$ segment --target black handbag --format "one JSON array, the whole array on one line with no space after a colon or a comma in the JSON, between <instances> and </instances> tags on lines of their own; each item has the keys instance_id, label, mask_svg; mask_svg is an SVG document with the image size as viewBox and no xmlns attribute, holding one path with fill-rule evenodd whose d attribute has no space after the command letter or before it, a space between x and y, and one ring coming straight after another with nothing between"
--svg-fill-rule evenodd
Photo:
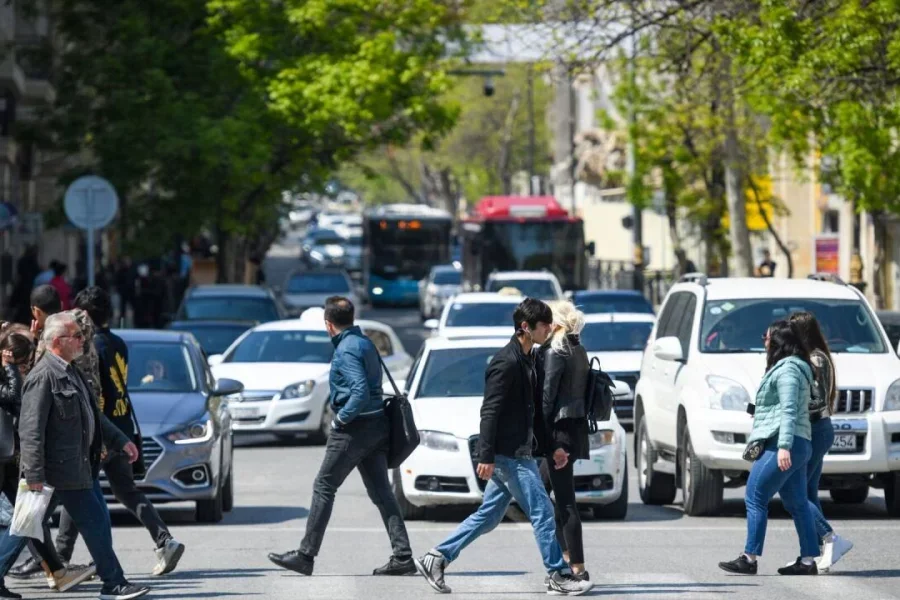
<instances>
[{"instance_id":1,"label":"black handbag","mask_svg":"<svg viewBox=\"0 0 900 600\"><path fill-rule=\"evenodd\" d=\"M588 422L589 432L593 434L598 431L597 423L610 420L613 409L613 393L614 385L612 380L608 374L602 371L599 359L595 357L590 360L590 369L588 373L588 378L585 401L586 415ZM596 360L596 369L593 367Z\"/></svg>"},{"instance_id":2,"label":"black handbag","mask_svg":"<svg viewBox=\"0 0 900 600\"><path fill-rule=\"evenodd\" d=\"M748 443L743 453L743 459L750 462L754 462L760 458L764 452L767 440L755 440Z\"/></svg>"},{"instance_id":3,"label":"black handbag","mask_svg":"<svg viewBox=\"0 0 900 600\"><path fill-rule=\"evenodd\" d=\"M388 467L392 469L397 468L408 458L420 443L420 436L415 423L411 406L406 395L400 392L389 371L381 358L380 354L378 354L379 361L384 372L387 376L395 393L384 400L384 410L389 422L389 445L387 457Z\"/></svg>"}]
</instances>

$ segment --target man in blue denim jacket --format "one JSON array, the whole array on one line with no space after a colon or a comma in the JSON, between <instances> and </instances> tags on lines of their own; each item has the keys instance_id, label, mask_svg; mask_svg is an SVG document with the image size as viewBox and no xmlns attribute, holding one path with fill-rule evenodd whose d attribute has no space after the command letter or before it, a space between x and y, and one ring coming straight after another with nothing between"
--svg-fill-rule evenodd
<instances>
[{"instance_id":1,"label":"man in blue denim jacket","mask_svg":"<svg viewBox=\"0 0 900 600\"><path fill-rule=\"evenodd\" d=\"M389 435L389 422L384 412L382 393L382 364L375 346L354 323L354 306L347 298L333 296L325 302L325 326L335 346L331 367L329 404L334 416L323 462L314 484L313 497L306 526L306 532L299 549L280 554L271 553L268 558L278 566L309 576L313 573L314 559L319 551L332 511L336 491L354 468L358 469L370 497L380 512L394 552L387 564L373 571L373 575L410 575L416 572L405 524L388 478L387 455Z\"/></svg>"}]
</instances>

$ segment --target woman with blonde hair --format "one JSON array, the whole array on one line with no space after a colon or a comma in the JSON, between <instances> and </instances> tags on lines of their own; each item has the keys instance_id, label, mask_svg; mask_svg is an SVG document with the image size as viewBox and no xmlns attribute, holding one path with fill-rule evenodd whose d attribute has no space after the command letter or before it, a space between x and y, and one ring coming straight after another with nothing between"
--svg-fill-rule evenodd
<instances>
[{"instance_id":1,"label":"woman with blonde hair","mask_svg":"<svg viewBox=\"0 0 900 600\"><path fill-rule=\"evenodd\" d=\"M571 302L555 302L550 304L553 316L551 336L542 348L544 371L542 411L547 437L546 441L547 455L546 467L555 499L555 513L557 538L574 575L582 580L590 580L585 570L581 523L575 493L573 466L575 460L589 458L589 444L585 400L590 366L586 351L580 342L580 334L584 326L584 316Z\"/></svg>"}]
</instances>

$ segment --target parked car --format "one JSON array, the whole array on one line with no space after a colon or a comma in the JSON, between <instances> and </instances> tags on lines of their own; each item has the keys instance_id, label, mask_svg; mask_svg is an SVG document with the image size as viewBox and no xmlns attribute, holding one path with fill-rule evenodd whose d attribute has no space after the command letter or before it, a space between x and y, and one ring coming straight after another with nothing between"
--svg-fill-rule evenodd
<instances>
[{"instance_id":1,"label":"parked car","mask_svg":"<svg viewBox=\"0 0 900 600\"><path fill-rule=\"evenodd\" d=\"M639 313L654 314L653 306L641 293L635 290L584 290L574 292L571 296L572 301L584 314L625 313Z\"/></svg>"},{"instance_id":2,"label":"parked car","mask_svg":"<svg viewBox=\"0 0 900 600\"><path fill-rule=\"evenodd\" d=\"M240 382L224 378L214 378L207 364L199 343L190 333L177 331L129 330L116 330L126 343L128 350L127 386L142 433L142 446L146 475L135 483L155 503L190 501L196 502L196 519L202 522L218 522L232 509L234 502L234 484L232 430L227 398L241 392L243 387ZM115 500L102 473L101 486L108 501Z\"/></svg>"},{"instance_id":3,"label":"parked car","mask_svg":"<svg viewBox=\"0 0 900 600\"><path fill-rule=\"evenodd\" d=\"M615 409L621 423L630 425L633 423L634 401L634 391L640 376L641 364L644 352L656 318L651 314L607 313L586 315L586 323L581 335L581 342L587 351L590 359L597 358L602 369L614 379L623 381L629 385L630 391L627 396L617 399Z\"/></svg>"},{"instance_id":4,"label":"parked car","mask_svg":"<svg viewBox=\"0 0 900 600\"><path fill-rule=\"evenodd\" d=\"M308 308L317 307L323 307L327 298L338 295L346 297L353 302L357 315L361 314L362 304L354 289L354 285L345 271L336 269L325 270L298 270L290 274L284 285L282 296L289 313L293 316L298 316Z\"/></svg>"},{"instance_id":5,"label":"parked car","mask_svg":"<svg viewBox=\"0 0 900 600\"><path fill-rule=\"evenodd\" d=\"M424 320L439 317L446 303L454 296L461 292L461 269L453 265L434 266L427 277L419 282L419 300L420 314Z\"/></svg>"},{"instance_id":6,"label":"parked car","mask_svg":"<svg viewBox=\"0 0 900 600\"><path fill-rule=\"evenodd\" d=\"M560 300L564 298L563 292L558 279L553 273L542 271L511 271L507 272L497 272L490 274L484 288L486 292L497 292L505 288L516 288L522 296L540 299L545 301Z\"/></svg>"},{"instance_id":7,"label":"parked car","mask_svg":"<svg viewBox=\"0 0 900 600\"><path fill-rule=\"evenodd\" d=\"M209 356L222 353L242 334L259 323L252 321L203 320L189 320L185 321L175 321L169 324L167 328L171 330L188 332L194 335L204 352Z\"/></svg>"},{"instance_id":8,"label":"parked car","mask_svg":"<svg viewBox=\"0 0 900 600\"><path fill-rule=\"evenodd\" d=\"M433 338L426 341L404 386L409 398L422 442L407 460L391 473L394 491L406 519L422 519L426 507L480 504L486 483L475 474L476 454L485 381L485 369L495 353L509 342L509 337L456 340ZM579 504L592 510L595 517L623 519L627 514L628 496L625 432L613 414L612 420L599 423L599 431L590 436L590 460L577 460L574 466L576 497ZM616 382L616 395L624 394L628 386L622 382Z\"/></svg>"},{"instance_id":9,"label":"parked car","mask_svg":"<svg viewBox=\"0 0 900 600\"><path fill-rule=\"evenodd\" d=\"M644 355L635 401L635 457L642 500L647 504L673 503L678 488L682 487L685 513L692 516L716 514L723 503L723 488L745 485L750 464L741 457L753 424L745 409L755 394L765 370L766 360L763 336L769 323L798 311L811 311L819 320L834 360L838 391L836 412L832 419L836 434L832 449L825 458L822 485L838 503L863 503L872 487L883 488L889 515L900 518L900 360L864 296L851 285L824 281L768 278L710 279L688 275L670 289Z\"/></svg>"},{"instance_id":10,"label":"parked car","mask_svg":"<svg viewBox=\"0 0 900 600\"><path fill-rule=\"evenodd\" d=\"M175 316L175 321L199 320L250 320L262 323L279 320L285 318L285 310L270 289L259 286L230 284L197 285L188 290Z\"/></svg>"},{"instance_id":11,"label":"parked car","mask_svg":"<svg viewBox=\"0 0 900 600\"><path fill-rule=\"evenodd\" d=\"M444 308L440 320L430 319L425 321L424 326L440 337L452 338L512 336L515 331L512 315L515 309L523 299L522 296L479 292L477 293L463 293L456 296Z\"/></svg>"},{"instance_id":12,"label":"parked car","mask_svg":"<svg viewBox=\"0 0 900 600\"><path fill-rule=\"evenodd\" d=\"M216 376L233 378L244 383L244 391L232 399L230 406L236 432L271 433L286 441L300 435L324 444L330 432L333 414L328 403L329 390L328 379L334 347L324 325L323 309L309 309L299 318L259 325L244 334L223 354L210 357L209 361ZM383 323L359 319L355 322L374 343L394 379L405 379L412 362L393 329Z\"/></svg>"}]
</instances>

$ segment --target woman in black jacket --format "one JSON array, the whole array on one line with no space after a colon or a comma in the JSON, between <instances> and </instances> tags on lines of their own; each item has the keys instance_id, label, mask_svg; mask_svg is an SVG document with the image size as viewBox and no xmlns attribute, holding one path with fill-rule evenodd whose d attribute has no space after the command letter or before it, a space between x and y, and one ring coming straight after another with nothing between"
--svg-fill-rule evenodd
<instances>
[{"instance_id":1,"label":"woman in black jacket","mask_svg":"<svg viewBox=\"0 0 900 600\"><path fill-rule=\"evenodd\" d=\"M547 434L547 455L546 468L555 499L556 535L574 575L584 580L590 580L584 566L584 556L581 521L576 501L573 468L575 460L589 458L590 448L586 415L585 398L589 372L589 362L585 348L581 345L579 335L584 326L584 315L569 302L552 303L553 319L552 336L542 349L544 371L542 411Z\"/></svg>"}]
</instances>

